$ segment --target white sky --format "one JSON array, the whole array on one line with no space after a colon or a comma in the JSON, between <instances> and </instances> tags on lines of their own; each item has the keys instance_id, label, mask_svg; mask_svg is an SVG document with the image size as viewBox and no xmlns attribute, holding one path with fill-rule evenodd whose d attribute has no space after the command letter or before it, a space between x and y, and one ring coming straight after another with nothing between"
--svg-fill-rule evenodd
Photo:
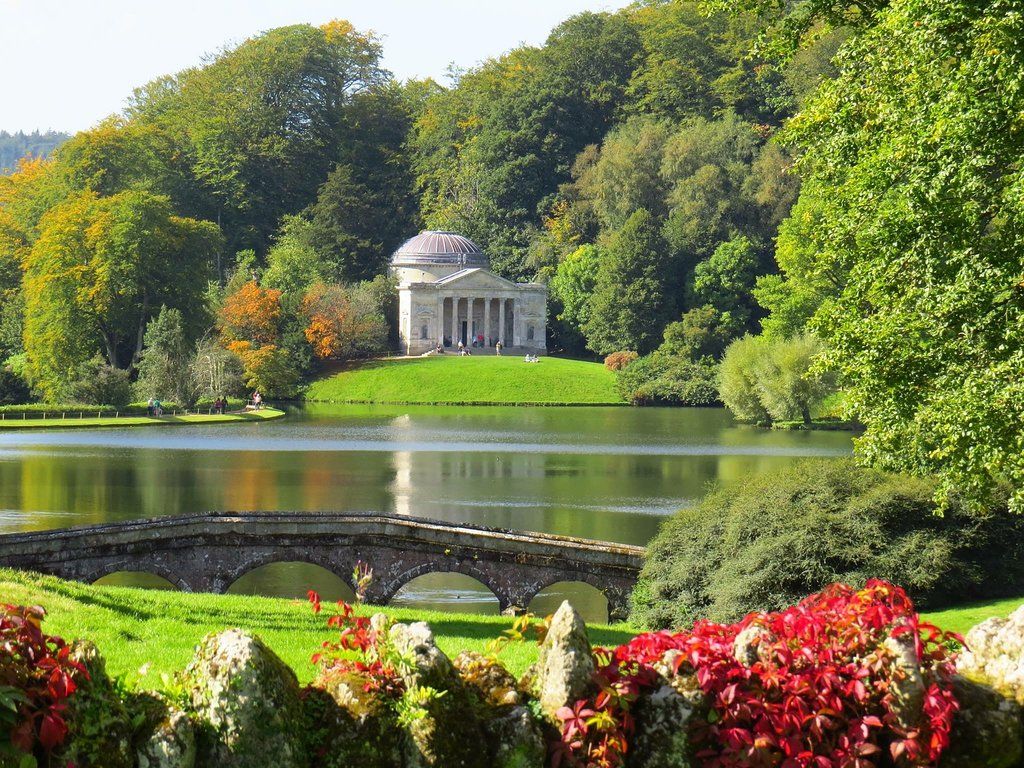
<instances>
[{"instance_id":1,"label":"white sky","mask_svg":"<svg viewBox=\"0 0 1024 768\"><path fill-rule=\"evenodd\" d=\"M540 44L557 23L582 10L611 10L629 4L624 0L340 0L29 0L0 0L0 130L82 130L121 108L134 87L160 76L197 64L205 54L269 28L303 22L319 24L333 18L346 18L360 30L373 30L384 39L384 65L400 79L431 76L442 82L449 63L465 68L522 44Z\"/></svg>"}]
</instances>

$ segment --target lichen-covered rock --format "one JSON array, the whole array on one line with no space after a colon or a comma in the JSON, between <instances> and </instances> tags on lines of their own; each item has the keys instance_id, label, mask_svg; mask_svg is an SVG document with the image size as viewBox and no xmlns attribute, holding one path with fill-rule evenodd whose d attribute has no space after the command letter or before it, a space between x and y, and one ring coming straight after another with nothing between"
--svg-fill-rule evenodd
<instances>
[{"instance_id":1,"label":"lichen-covered rock","mask_svg":"<svg viewBox=\"0 0 1024 768\"><path fill-rule=\"evenodd\" d=\"M909 731L919 724L923 714L922 710L925 694L925 683L917 653L914 635L908 632L894 636L890 636L883 641L883 646L893 659L893 677L890 690L894 695L892 710L901 726Z\"/></svg>"},{"instance_id":2,"label":"lichen-covered rock","mask_svg":"<svg viewBox=\"0 0 1024 768\"><path fill-rule=\"evenodd\" d=\"M966 637L966 648L957 661L958 672L974 681L987 684L996 690L1024 705L1024 605L1006 618L991 618L977 625L969 631Z\"/></svg>"},{"instance_id":3,"label":"lichen-covered rock","mask_svg":"<svg viewBox=\"0 0 1024 768\"><path fill-rule=\"evenodd\" d=\"M405 756L407 768L491 768L477 702L458 675L450 659L437 647L430 629L425 622L397 624L390 629L390 642L404 661L403 680L406 690L399 705L399 717L408 734Z\"/></svg>"},{"instance_id":4,"label":"lichen-covered rock","mask_svg":"<svg viewBox=\"0 0 1024 768\"><path fill-rule=\"evenodd\" d=\"M568 601L564 601L554 615L544 641L540 646L538 660L530 675L533 692L540 703L542 711L553 722L557 720L555 713L563 706L570 706L590 693L593 686L594 662L585 624L582 619Z\"/></svg>"},{"instance_id":5,"label":"lichen-covered rock","mask_svg":"<svg viewBox=\"0 0 1024 768\"><path fill-rule=\"evenodd\" d=\"M737 661L745 667L749 667L760 660L762 643L770 641L771 633L765 628L755 624L750 624L738 633L734 641L733 654Z\"/></svg>"},{"instance_id":6,"label":"lichen-covered rock","mask_svg":"<svg viewBox=\"0 0 1024 768\"><path fill-rule=\"evenodd\" d=\"M193 710L201 724L198 742L198 764L227 768L261 768L272 765L282 768L305 766L302 726L302 710L297 679L291 669L258 638L237 629L233 629L206 636L200 643L183 677Z\"/></svg>"},{"instance_id":7,"label":"lichen-covered rock","mask_svg":"<svg viewBox=\"0 0 1024 768\"><path fill-rule=\"evenodd\" d=\"M486 704L497 707L522 704L522 696L515 678L498 661L477 652L463 651L453 661L453 665L465 684Z\"/></svg>"},{"instance_id":8,"label":"lichen-covered rock","mask_svg":"<svg viewBox=\"0 0 1024 768\"><path fill-rule=\"evenodd\" d=\"M186 713L176 707L159 694L144 692L135 695L129 700L129 705L136 718L141 720L134 737L136 761L138 768L194 768L196 760L196 737L194 725Z\"/></svg>"},{"instance_id":9,"label":"lichen-covered rock","mask_svg":"<svg viewBox=\"0 0 1024 768\"><path fill-rule=\"evenodd\" d=\"M546 747L542 731L525 705L500 708L500 713L484 721L484 728L488 750L493 756L493 768L541 768L545 767Z\"/></svg>"},{"instance_id":10,"label":"lichen-covered rock","mask_svg":"<svg viewBox=\"0 0 1024 768\"><path fill-rule=\"evenodd\" d=\"M380 693L365 691L367 678L356 673L328 672L303 692L305 724L304 728L311 764L319 768L349 768L354 765L363 768L395 768L402 765L403 740L394 710Z\"/></svg>"},{"instance_id":11,"label":"lichen-covered rock","mask_svg":"<svg viewBox=\"0 0 1024 768\"><path fill-rule=\"evenodd\" d=\"M689 674L676 674L671 670L674 665L670 661L664 665L663 677L660 685L642 694L634 704L635 729L631 750L627 762L628 768L690 768L699 764L694 757L689 735L691 723L697 718L706 715L708 708L706 700L694 676Z\"/></svg>"},{"instance_id":12,"label":"lichen-covered rock","mask_svg":"<svg viewBox=\"0 0 1024 768\"><path fill-rule=\"evenodd\" d=\"M940 768L1013 768L1019 765L1024 757L1024 732L1021 707L1014 699L1001 695L986 686L959 676L953 679L953 694L961 706L954 718L950 745L944 752L940 761Z\"/></svg>"},{"instance_id":13,"label":"lichen-covered rock","mask_svg":"<svg viewBox=\"0 0 1024 768\"><path fill-rule=\"evenodd\" d=\"M131 718L112 680L107 673L104 660L95 645L89 641L80 640L71 645L70 657L83 666L88 675L76 675L77 690L69 699L65 716L69 729L60 764L76 765L80 768L129 768L133 765L132 728Z\"/></svg>"}]
</instances>

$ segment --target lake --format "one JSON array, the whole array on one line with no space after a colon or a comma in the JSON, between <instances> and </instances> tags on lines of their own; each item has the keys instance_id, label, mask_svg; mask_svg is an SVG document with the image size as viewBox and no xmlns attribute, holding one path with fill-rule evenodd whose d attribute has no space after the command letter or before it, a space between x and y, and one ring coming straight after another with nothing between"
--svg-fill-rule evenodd
<instances>
[{"instance_id":1,"label":"lake","mask_svg":"<svg viewBox=\"0 0 1024 768\"><path fill-rule=\"evenodd\" d=\"M638 544L646 544L668 514L699 501L711 483L731 484L809 456L842 456L851 453L851 435L843 432L768 431L736 424L725 409L376 406L311 405L290 410L287 419L253 424L0 433L0 532L24 531L210 510L376 511ZM276 564L244 576L231 591L301 597L310 586L333 598L351 595L338 578L310 564ZM497 611L497 600L467 576L436 574L416 579L395 600L407 604L484 612ZM601 618L603 599L590 587L564 584L539 595L530 609L543 614L568 595L589 618ZM153 578L120 574L107 578L110 582L157 585Z\"/></svg>"}]
</instances>

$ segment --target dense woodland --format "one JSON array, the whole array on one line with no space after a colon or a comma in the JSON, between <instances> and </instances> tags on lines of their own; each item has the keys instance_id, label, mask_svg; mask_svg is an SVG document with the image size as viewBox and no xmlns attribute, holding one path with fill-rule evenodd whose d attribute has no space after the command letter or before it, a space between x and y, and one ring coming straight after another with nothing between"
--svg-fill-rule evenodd
<instances>
[{"instance_id":1,"label":"dense woodland","mask_svg":"<svg viewBox=\"0 0 1024 768\"><path fill-rule=\"evenodd\" d=\"M746 0L740 3L639 2L617 13L586 13L567 19L539 47L521 47L460 73L449 88L429 80L399 83L381 67L381 42L342 21L269 30L190 69L140 86L124 111L69 139L49 158L28 159L0 182L0 360L7 360L3 379L50 401L140 396L159 385L184 401L245 385L288 396L324 362L374 354L387 348L394 291L386 276L387 256L401 240L422 227L456 229L480 243L506 278L543 280L551 287L549 348L575 356L616 356L623 392L635 402L700 404L721 400L752 421L811 420L824 402L867 425L862 454L883 466L942 474L944 490L963 485L979 498L1021 473L1021 373L1020 150L1020 1Z\"/></svg>"}]
</instances>

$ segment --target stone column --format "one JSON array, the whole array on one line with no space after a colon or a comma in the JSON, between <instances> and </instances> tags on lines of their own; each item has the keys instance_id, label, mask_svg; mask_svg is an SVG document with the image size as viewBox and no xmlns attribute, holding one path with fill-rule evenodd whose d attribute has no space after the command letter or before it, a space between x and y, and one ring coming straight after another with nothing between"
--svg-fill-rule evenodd
<instances>
[{"instance_id":1,"label":"stone column","mask_svg":"<svg viewBox=\"0 0 1024 768\"><path fill-rule=\"evenodd\" d=\"M499 299L499 317L498 340L505 344L505 300L503 297Z\"/></svg>"},{"instance_id":2,"label":"stone column","mask_svg":"<svg viewBox=\"0 0 1024 768\"><path fill-rule=\"evenodd\" d=\"M512 346L517 347L520 345L519 319L520 303L517 299L513 298L512 301L512 327L513 339Z\"/></svg>"},{"instance_id":3,"label":"stone column","mask_svg":"<svg viewBox=\"0 0 1024 768\"><path fill-rule=\"evenodd\" d=\"M443 320L444 298L442 294L437 297L436 318L434 329L434 334L435 336L434 343L442 343L443 347Z\"/></svg>"},{"instance_id":4,"label":"stone column","mask_svg":"<svg viewBox=\"0 0 1024 768\"><path fill-rule=\"evenodd\" d=\"M490 317L491 297L484 297L484 311L483 315L484 331L484 341L485 345L489 345L491 341L490 330Z\"/></svg>"},{"instance_id":5,"label":"stone column","mask_svg":"<svg viewBox=\"0 0 1024 768\"><path fill-rule=\"evenodd\" d=\"M458 298L454 295L451 297L452 301L451 339L451 345L453 349L457 347L458 307Z\"/></svg>"}]
</instances>

